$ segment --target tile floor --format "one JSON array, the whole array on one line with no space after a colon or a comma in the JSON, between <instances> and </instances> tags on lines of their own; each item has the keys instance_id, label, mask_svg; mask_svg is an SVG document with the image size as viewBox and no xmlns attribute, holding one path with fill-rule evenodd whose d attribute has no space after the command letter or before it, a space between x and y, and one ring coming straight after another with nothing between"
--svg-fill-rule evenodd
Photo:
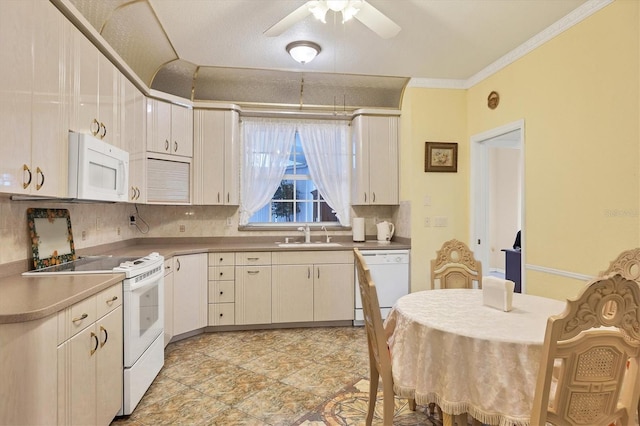
<instances>
[{"instance_id":1,"label":"tile floor","mask_svg":"<svg viewBox=\"0 0 640 426\"><path fill-rule=\"evenodd\" d=\"M131 416L114 419L113 426L130 425L268 425L363 424L366 413L366 399L348 407L333 407L333 419L329 420L317 413L337 392L346 389L367 391L369 371L365 327L328 327L254 331L207 333L169 344L165 351L165 366ZM432 424L425 420L414 419L402 424ZM422 413L413 413L412 418Z\"/></svg>"}]
</instances>

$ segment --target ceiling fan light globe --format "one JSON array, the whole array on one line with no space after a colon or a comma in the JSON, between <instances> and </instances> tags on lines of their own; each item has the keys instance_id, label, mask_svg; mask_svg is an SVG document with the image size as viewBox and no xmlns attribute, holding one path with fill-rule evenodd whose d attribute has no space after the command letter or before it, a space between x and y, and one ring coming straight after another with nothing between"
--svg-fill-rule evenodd
<instances>
[{"instance_id":1,"label":"ceiling fan light globe","mask_svg":"<svg viewBox=\"0 0 640 426\"><path fill-rule=\"evenodd\" d=\"M333 11L336 12L342 11L346 8L349 3L349 0L326 0L325 2L327 7Z\"/></svg>"},{"instance_id":2,"label":"ceiling fan light globe","mask_svg":"<svg viewBox=\"0 0 640 426\"><path fill-rule=\"evenodd\" d=\"M358 13L359 9L353 6L354 5L349 5L344 9L342 11L342 15L343 19L342 22L344 23L350 20Z\"/></svg>"},{"instance_id":3,"label":"ceiling fan light globe","mask_svg":"<svg viewBox=\"0 0 640 426\"><path fill-rule=\"evenodd\" d=\"M320 1L313 1L309 3L309 10L313 15L317 19L326 24L326 15L328 10L329 10L327 6L324 2Z\"/></svg>"}]
</instances>

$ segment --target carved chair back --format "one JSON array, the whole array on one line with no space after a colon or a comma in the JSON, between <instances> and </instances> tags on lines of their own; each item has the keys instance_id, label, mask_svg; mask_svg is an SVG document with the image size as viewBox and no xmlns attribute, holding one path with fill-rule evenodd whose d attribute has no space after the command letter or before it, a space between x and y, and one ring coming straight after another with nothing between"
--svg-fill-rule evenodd
<instances>
[{"instance_id":1,"label":"carved chair back","mask_svg":"<svg viewBox=\"0 0 640 426\"><path fill-rule=\"evenodd\" d=\"M439 288L445 289L454 288L475 288L473 283L477 283L477 288L482 289L482 267L481 262L475 259L473 253L466 244L456 239L452 239L444 243L440 250L436 251L436 258L431 261L431 284L432 288L437 288L436 281L439 285Z\"/></svg>"},{"instance_id":2,"label":"carved chair back","mask_svg":"<svg viewBox=\"0 0 640 426\"><path fill-rule=\"evenodd\" d=\"M637 379L640 359L640 288L637 283L618 274L596 278L590 282L576 299L568 300L563 314L551 316L548 320L532 412L531 424L540 425L547 423L558 425L587 425L632 424L640 393L640 383ZM607 304L616 304L616 310L607 309Z\"/></svg>"}]
</instances>

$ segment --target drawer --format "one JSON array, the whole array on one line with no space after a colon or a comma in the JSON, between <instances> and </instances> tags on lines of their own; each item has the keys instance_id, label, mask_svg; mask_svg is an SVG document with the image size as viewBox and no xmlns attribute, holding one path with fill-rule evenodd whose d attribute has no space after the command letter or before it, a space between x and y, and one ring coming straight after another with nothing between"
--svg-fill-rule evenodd
<instances>
[{"instance_id":1,"label":"drawer","mask_svg":"<svg viewBox=\"0 0 640 426\"><path fill-rule=\"evenodd\" d=\"M96 307L97 311L96 318L100 318L116 308L122 304L123 295L122 292L122 282L99 293L96 297Z\"/></svg>"},{"instance_id":2,"label":"drawer","mask_svg":"<svg viewBox=\"0 0 640 426\"><path fill-rule=\"evenodd\" d=\"M213 304L208 304L208 326L235 325L235 307L234 303L217 303Z\"/></svg>"},{"instance_id":3,"label":"drawer","mask_svg":"<svg viewBox=\"0 0 640 426\"><path fill-rule=\"evenodd\" d=\"M283 265L312 264L354 264L354 256L353 251L281 251L279 252L274 252L272 259L274 265L279 264Z\"/></svg>"},{"instance_id":4,"label":"drawer","mask_svg":"<svg viewBox=\"0 0 640 426\"><path fill-rule=\"evenodd\" d=\"M208 272L208 280L233 280L235 277L235 266L210 266Z\"/></svg>"},{"instance_id":5,"label":"drawer","mask_svg":"<svg viewBox=\"0 0 640 426\"><path fill-rule=\"evenodd\" d=\"M233 266L235 261L234 253L225 252L221 253L209 253L208 258L208 266Z\"/></svg>"},{"instance_id":6,"label":"drawer","mask_svg":"<svg viewBox=\"0 0 640 426\"><path fill-rule=\"evenodd\" d=\"M62 343L95 322L97 318L96 301L96 296L92 296L69 307L63 310L58 313L58 344Z\"/></svg>"},{"instance_id":7,"label":"drawer","mask_svg":"<svg viewBox=\"0 0 640 426\"><path fill-rule=\"evenodd\" d=\"M271 265L271 252L240 252L235 254L235 259L236 265Z\"/></svg>"},{"instance_id":8,"label":"drawer","mask_svg":"<svg viewBox=\"0 0 640 426\"><path fill-rule=\"evenodd\" d=\"M209 303L229 303L234 302L235 292L235 281L209 281L208 286L208 299Z\"/></svg>"}]
</instances>

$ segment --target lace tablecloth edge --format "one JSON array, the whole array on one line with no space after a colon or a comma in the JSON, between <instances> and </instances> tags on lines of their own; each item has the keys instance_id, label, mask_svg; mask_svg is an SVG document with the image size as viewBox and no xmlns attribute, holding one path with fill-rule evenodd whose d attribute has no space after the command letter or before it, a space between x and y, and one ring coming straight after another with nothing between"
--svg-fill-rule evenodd
<instances>
[{"instance_id":1,"label":"lace tablecloth edge","mask_svg":"<svg viewBox=\"0 0 640 426\"><path fill-rule=\"evenodd\" d=\"M428 405L432 403L436 404L445 412L452 415L455 415L467 413L484 424L507 426L530 426L530 418L515 418L500 414L488 413L476 407L472 406L465 402L453 402L445 401L438 395L432 392L424 394L420 393L416 394L415 389L411 388L404 388L394 384L394 391L397 396L409 399L414 398L417 405Z\"/></svg>"}]
</instances>

